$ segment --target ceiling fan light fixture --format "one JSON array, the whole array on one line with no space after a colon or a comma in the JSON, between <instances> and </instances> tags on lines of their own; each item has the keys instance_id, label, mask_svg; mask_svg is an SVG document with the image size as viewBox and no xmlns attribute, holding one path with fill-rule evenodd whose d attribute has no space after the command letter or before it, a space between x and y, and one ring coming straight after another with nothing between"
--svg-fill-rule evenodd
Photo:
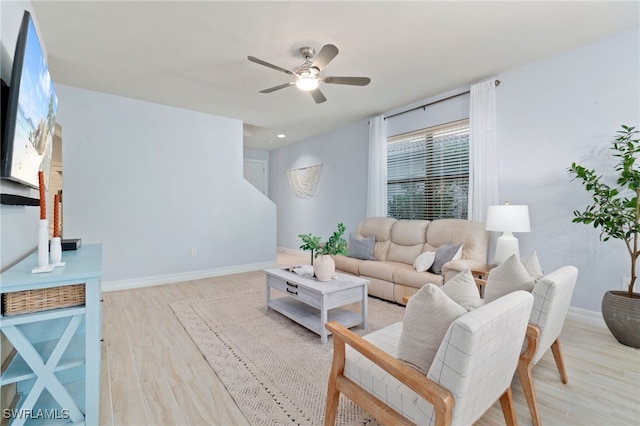
<instances>
[{"instance_id":1,"label":"ceiling fan light fixture","mask_svg":"<svg viewBox=\"0 0 640 426\"><path fill-rule=\"evenodd\" d=\"M304 77L299 77L296 81L296 87L304 91L311 91L317 89L319 85L319 81L315 78L311 77L307 77L303 76Z\"/></svg>"},{"instance_id":2,"label":"ceiling fan light fixture","mask_svg":"<svg viewBox=\"0 0 640 426\"><path fill-rule=\"evenodd\" d=\"M269 93L295 85L300 90L309 92L317 104L325 102L326 98L319 89L320 83L358 86L367 86L370 82L370 78L366 77L325 77L323 73L324 69L335 57L339 52L337 47L331 44L326 44L321 49L319 53L315 56L315 51L312 47L304 46L298 50L305 60L293 70L289 70L267 62L252 56L247 57L250 61L273 69L289 75L292 77L289 82L260 91L260 93Z\"/></svg>"}]
</instances>

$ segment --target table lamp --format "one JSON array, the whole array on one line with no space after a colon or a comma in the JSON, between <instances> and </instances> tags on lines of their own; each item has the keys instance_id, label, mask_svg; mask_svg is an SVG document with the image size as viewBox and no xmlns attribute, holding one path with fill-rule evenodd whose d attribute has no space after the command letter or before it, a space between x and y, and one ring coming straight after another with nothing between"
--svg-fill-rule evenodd
<instances>
[{"instance_id":1,"label":"table lamp","mask_svg":"<svg viewBox=\"0 0 640 426\"><path fill-rule=\"evenodd\" d=\"M508 202L503 205L499 205L489 206L487 211L486 228L487 231L493 231L504 232L497 240L495 255L494 260L498 265L514 254L519 258L519 246L518 239L512 235L513 232L530 232L529 214L527 205L510 205Z\"/></svg>"}]
</instances>

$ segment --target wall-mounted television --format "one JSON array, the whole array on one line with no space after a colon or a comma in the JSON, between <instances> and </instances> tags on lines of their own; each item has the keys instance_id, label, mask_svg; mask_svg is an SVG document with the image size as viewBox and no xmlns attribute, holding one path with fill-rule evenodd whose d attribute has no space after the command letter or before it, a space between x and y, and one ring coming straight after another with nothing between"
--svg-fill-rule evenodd
<instances>
[{"instance_id":1,"label":"wall-mounted television","mask_svg":"<svg viewBox=\"0 0 640 426\"><path fill-rule=\"evenodd\" d=\"M52 153L53 138L58 101L39 39L30 13L25 10L17 40L4 119L4 130L1 143L0 177L36 188L38 187L38 171L42 170L45 177L45 185L48 186Z\"/></svg>"}]
</instances>

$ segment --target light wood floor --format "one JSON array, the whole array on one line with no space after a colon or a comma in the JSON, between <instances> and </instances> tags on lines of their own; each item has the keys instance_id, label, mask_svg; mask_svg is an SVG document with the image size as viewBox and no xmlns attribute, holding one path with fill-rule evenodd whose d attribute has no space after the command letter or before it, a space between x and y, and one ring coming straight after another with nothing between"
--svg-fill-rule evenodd
<instances>
[{"instance_id":1,"label":"light wood floor","mask_svg":"<svg viewBox=\"0 0 640 426\"><path fill-rule=\"evenodd\" d=\"M263 282L262 273L234 275L124 291L104 293L100 423L106 425L247 425L246 419L172 312L168 303L184 299L200 298L237 291L247 284L247 280ZM567 319L561 339L569 381L565 386L560 381L550 352L533 369L543 425L640 425L640 351L619 345L604 326L595 326ZM531 425L519 382L514 378L513 392L520 425ZM505 425L497 403L478 421L476 425ZM280 253L277 262L283 265L299 264L309 259Z\"/></svg>"}]
</instances>

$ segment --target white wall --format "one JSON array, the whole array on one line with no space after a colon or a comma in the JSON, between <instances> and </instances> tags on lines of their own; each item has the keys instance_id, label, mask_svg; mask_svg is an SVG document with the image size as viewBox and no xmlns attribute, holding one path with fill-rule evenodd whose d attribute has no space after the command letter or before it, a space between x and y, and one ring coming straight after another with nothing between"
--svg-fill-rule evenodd
<instances>
[{"instance_id":1,"label":"white wall","mask_svg":"<svg viewBox=\"0 0 640 426\"><path fill-rule=\"evenodd\" d=\"M599 165L621 123L640 127L640 30L635 30L498 75L502 83L497 89L497 109L499 157L499 184L500 198L511 202L529 204L532 232L517 234L523 256L536 249L544 271L549 272L562 265L573 264L580 269L580 277L571 303L575 307L598 311L604 290L620 288L622 276L628 276L628 255L622 242L600 243L598 232L584 225L571 223L573 210L586 206L589 199L577 182L571 182L566 170L574 160ZM314 232L325 236L336 217L349 214L351 229L366 215L366 189L368 133L365 122L351 125L359 131L350 132L351 126L272 152L271 192L278 195L278 244L287 248L297 248L300 244L292 237L301 232ZM334 204L321 199L295 200L289 193L284 172L293 165L331 158L333 186L325 180L323 191L351 195L342 198L337 211ZM460 105L460 98L392 119L387 127L390 135L426 127L439 120L447 121L468 116L468 108ZM468 88L459 88L450 92L386 113L387 115L463 91ZM348 142L353 149L343 161L333 157L337 148ZM351 167L354 161L360 162L360 167ZM328 212L330 220L320 212Z\"/></svg>"},{"instance_id":2,"label":"white wall","mask_svg":"<svg viewBox=\"0 0 640 426\"><path fill-rule=\"evenodd\" d=\"M63 128L64 206L64 238L82 238L83 244L101 241L104 245L104 282L155 278L162 283L162 276L181 276L196 271L214 271L235 266L273 264L276 256L276 228L275 205L242 178L242 121L65 86L58 84L59 108L58 119ZM192 257L192 249L196 249L197 255Z\"/></svg>"},{"instance_id":3,"label":"white wall","mask_svg":"<svg viewBox=\"0 0 640 426\"><path fill-rule=\"evenodd\" d=\"M428 99L390 111L383 115L390 117L387 120L387 133L389 137L397 135L464 119L469 118L469 109L470 95L466 93L470 88L464 87L440 95L432 98ZM431 104L429 106L411 111L392 117L391 116L398 113L413 109L426 104Z\"/></svg>"},{"instance_id":4,"label":"white wall","mask_svg":"<svg viewBox=\"0 0 640 426\"><path fill-rule=\"evenodd\" d=\"M599 242L599 232L588 226L572 223L573 210L585 208L590 198L578 182L572 182L566 170L574 160L590 167L596 166L603 175L612 170L614 164L609 153L610 142L622 124L640 127L640 30L634 30L561 55L501 74L499 78L502 82L497 91L497 101L500 195L502 200L529 204L532 232L518 235L522 254L537 250L543 268L548 271L565 264L572 264L578 267L580 275L571 305L591 310L599 310L602 294L607 290L621 288L622 277L630 275L629 257L622 241Z\"/></svg>"},{"instance_id":5,"label":"white wall","mask_svg":"<svg viewBox=\"0 0 640 426\"><path fill-rule=\"evenodd\" d=\"M335 230L338 222L343 222L346 227L346 238L366 214L368 121L361 121L287 147L270 152L270 197L277 204L278 236L278 246L297 250L301 243L297 235L303 233L312 233L327 239ZM299 168L322 163L322 172L316 197L305 199L296 197L289 186L286 170Z\"/></svg>"}]
</instances>

